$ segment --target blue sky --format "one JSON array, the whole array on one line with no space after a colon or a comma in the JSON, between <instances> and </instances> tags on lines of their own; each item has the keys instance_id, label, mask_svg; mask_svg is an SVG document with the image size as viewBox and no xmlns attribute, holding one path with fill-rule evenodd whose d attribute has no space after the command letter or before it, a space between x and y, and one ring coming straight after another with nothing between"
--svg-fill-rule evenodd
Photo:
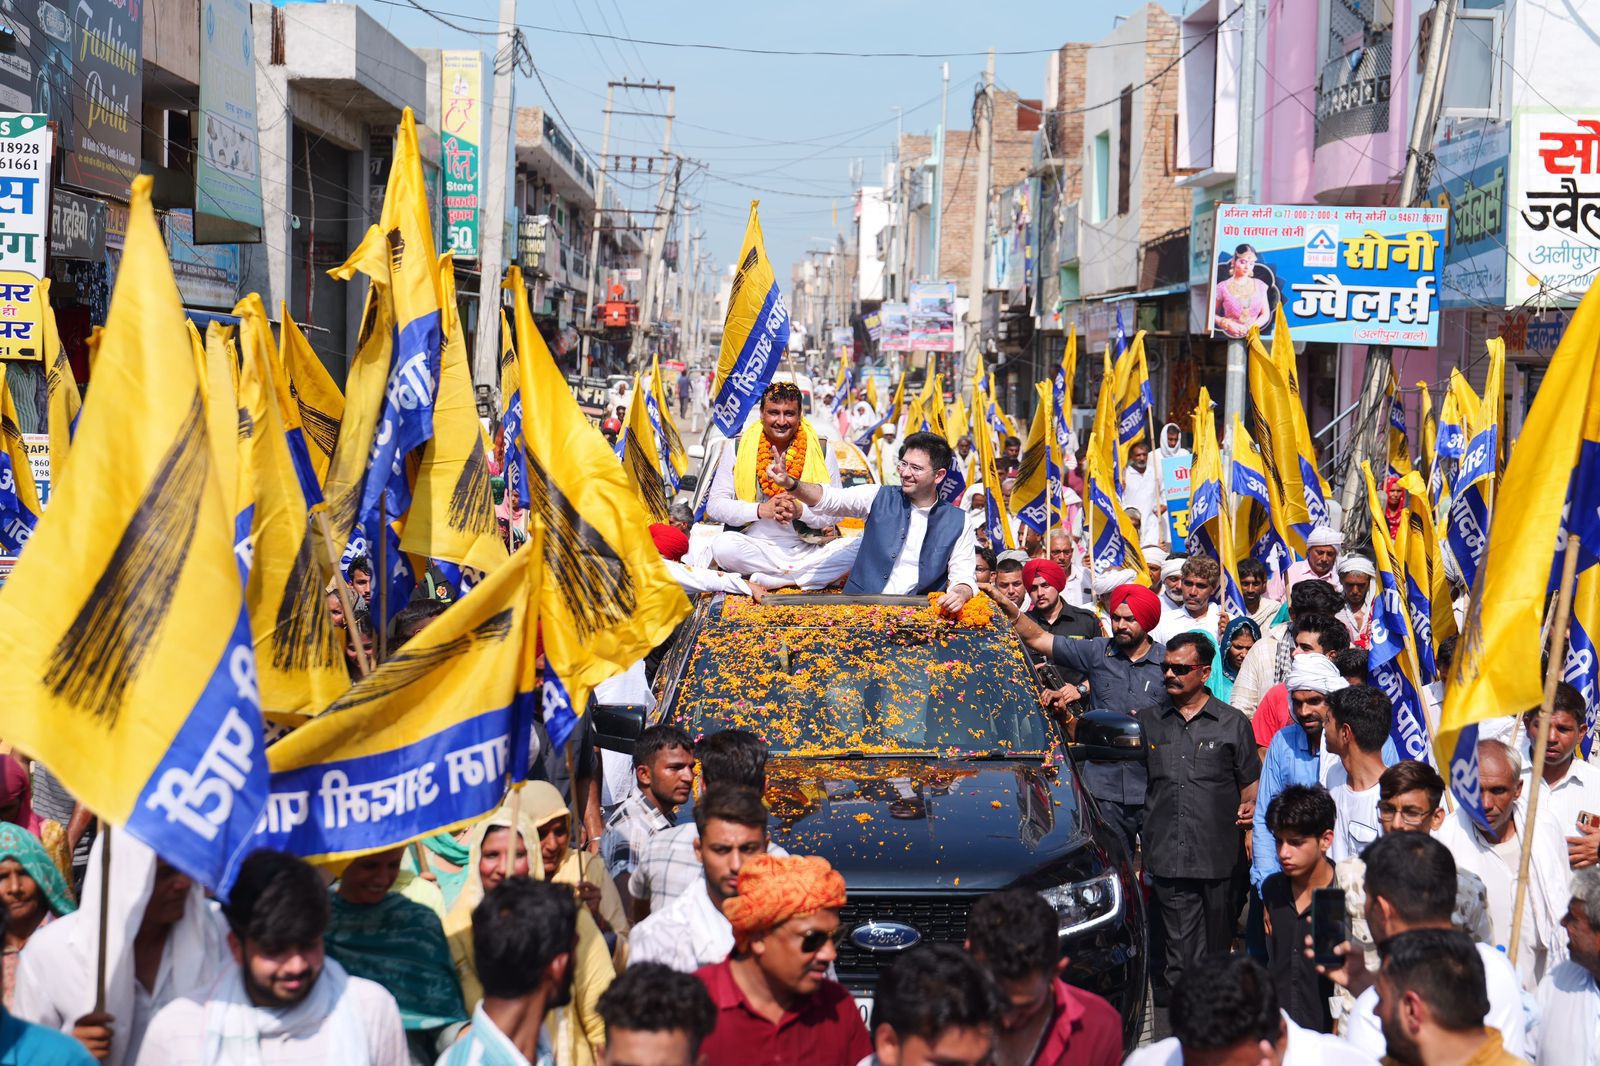
<instances>
[{"instance_id":1,"label":"blue sky","mask_svg":"<svg viewBox=\"0 0 1600 1066\"><path fill-rule=\"evenodd\" d=\"M860 160L866 184L876 184L894 146L897 105L907 132L931 133L940 120L941 58L871 58L755 55L584 38L573 31L646 39L786 50L896 51L951 54L950 63L950 126L964 130L987 47L1017 51L1053 48L1069 40L1095 40L1111 29L1116 18L1143 6L1135 0L1027 0L1002 6L934 0L818 0L789 4L723 2L645 3L634 0L522 0L518 17L553 103L571 132L597 157L600 150L602 111L607 80L661 81L677 86L673 150L704 164L686 186L688 199L702 206L696 224L719 268L736 258L750 199L759 197L768 250L781 283L787 286L791 264L812 248L823 249L837 228L849 232L852 160ZM358 0L361 5L409 46L494 49L494 41L450 29L402 0ZM997 56L997 84L1028 97L1042 94L1046 56L1036 54ZM660 119L618 116L613 119L611 153L660 151ZM499 0L416 0L464 27L490 29ZM630 207L651 208L657 185L643 175L618 179L638 188L618 190ZM616 110L661 111L657 94L619 94ZM517 104L545 103L546 93L533 78L522 77L517 86Z\"/></svg>"}]
</instances>

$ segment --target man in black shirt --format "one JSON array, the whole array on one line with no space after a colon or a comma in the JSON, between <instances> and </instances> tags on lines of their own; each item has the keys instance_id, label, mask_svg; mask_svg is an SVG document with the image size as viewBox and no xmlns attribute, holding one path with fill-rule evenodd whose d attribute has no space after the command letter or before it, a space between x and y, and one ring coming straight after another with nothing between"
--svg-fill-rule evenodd
<instances>
[{"instance_id":1,"label":"man in black shirt","mask_svg":"<svg viewBox=\"0 0 1600 1066\"><path fill-rule=\"evenodd\" d=\"M1055 636L1070 638L1096 638L1100 636L1098 619L1093 613L1068 604L1061 595L1067 581L1066 571L1059 564L1047 559L1032 559L1022 567L1023 581L1031 599L1032 607L1026 614L1042 629ZM1075 686L1084 680L1084 672L1065 666L1060 672L1063 680ZM1049 661L1049 655L1030 651L1030 656L1035 664Z\"/></svg>"},{"instance_id":2,"label":"man in black shirt","mask_svg":"<svg viewBox=\"0 0 1600 1066\"><path fill-rule=\"evenodd\" d=\"M1188 632L1175 635L1166 646L1163 665L1166 699L1139 713L1146 747L1148 775L1144 829L1144 870L1152 876L1156 918L1165 933L1165 974L1168 987L1174 987L1184 970L1206 954L1228 951L1235 933L1236 912L1229 882L1241 858L1244 830L1251 826L1260 762L1248 720L1237 710L1211 696L1206 688L1216 647L1202 633Z\"/></svg>"}]
</instances>

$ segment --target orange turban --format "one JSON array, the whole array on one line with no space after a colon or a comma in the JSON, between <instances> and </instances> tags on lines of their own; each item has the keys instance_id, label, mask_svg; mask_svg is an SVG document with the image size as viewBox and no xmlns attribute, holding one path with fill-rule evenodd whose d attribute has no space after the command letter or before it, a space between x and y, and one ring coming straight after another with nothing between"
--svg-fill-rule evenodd
<instances>
[{"instance_id":1,"label":"orange turban","mask_svg":"<svg viewBox=\"0 0 1600 1066\"><path fill-rule=\"evenodd\" d=\"M738 881L738 895L724 902L723 912L733 928L737 948L743 950L752 938L766 933L791 918L842 907L846 901L846 886L843 876L834 870L825 858L813 856L777 857L762 853L748 860L741 869Z\"/></svg>"}]
</instances>

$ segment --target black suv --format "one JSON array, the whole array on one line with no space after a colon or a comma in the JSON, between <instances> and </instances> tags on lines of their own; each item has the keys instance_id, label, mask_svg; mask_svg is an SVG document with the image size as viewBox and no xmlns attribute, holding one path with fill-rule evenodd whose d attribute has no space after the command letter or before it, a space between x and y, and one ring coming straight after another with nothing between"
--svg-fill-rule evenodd
<instances>
[{"instance_id":1,"label":"black suv","mask_svg":"<svg viewBox=\"0 0 1600 1066\"><path fill-rule=\"evenodd\" d=\"M1144 909L1138 882L1125 850L1080 786L1059 727L1039 705L1034 677L1018 639L980 596L959 624L940 618L925 598L771 594L761 606L741 597L703 596L667 650L654 685L658 700L650 720L676 722L696 737L730 727L750 729L768 741L772 840L792 853L824 856L846 877L850 897L842 916L837 973L867 1011L879 973L902 951L919 942L963 942L968 909L980 895L1013 886L1036 890L1057 909L1069 981L1110 999L1123 1015L1128 1047L1142 1026L1146 965ZM596 709L602 745L625 751L640 722L615 708ZM1142 744L1108 733L1099 737L1094 757L1143 757Z\"/></svg>"}]
</instances>

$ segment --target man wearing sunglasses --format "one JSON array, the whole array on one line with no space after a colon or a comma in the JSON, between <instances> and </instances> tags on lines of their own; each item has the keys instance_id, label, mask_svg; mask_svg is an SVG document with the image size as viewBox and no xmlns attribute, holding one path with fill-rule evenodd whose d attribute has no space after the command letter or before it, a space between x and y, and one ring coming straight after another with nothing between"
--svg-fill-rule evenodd
<instances>
[{"instance_id":1,"label":"man wearing sunglasses","mask_svg":"<svg viewBox=\"0 0 1600 1066\"><path fill-rule=\"evenodd\" d=\"M1165 933L1165 975L1168 988L1176 987L1185 970L1207 954L1228 952L1233 939L1238 909L1229 882L1243 855L1243 830L1251 825L1261 764L1248 720L1234 708L1213 697L1206 688L1216 647L1203 633L1187 632L1175 635L1166 646L1163 665L1166 699L1140 713L1147 755L1148 778L1143 836L1145 871L1152 876L1155 911Z\"/></svg>"},{"instance_id":2,"label":"man wearing sunglasses","mask_svg":"<svg viewBox=\"0 0 1600 1066\"><path fill-rule=\"evenodd\" d=\"M822 857L778 857L758 853L743 864L738 881L739 894L723 902L723 912L734 932L734 951L725 961L700 968L695 975L705 984L717 1009L716 1028L701 1050L707 1063L768 1062L831 1064L856 1064L873 1052L872 1041L849 991L825 975L837 956L834 938L840 930L839 911L847 901L844 879Z\"/></svg>"}]
</instances>

